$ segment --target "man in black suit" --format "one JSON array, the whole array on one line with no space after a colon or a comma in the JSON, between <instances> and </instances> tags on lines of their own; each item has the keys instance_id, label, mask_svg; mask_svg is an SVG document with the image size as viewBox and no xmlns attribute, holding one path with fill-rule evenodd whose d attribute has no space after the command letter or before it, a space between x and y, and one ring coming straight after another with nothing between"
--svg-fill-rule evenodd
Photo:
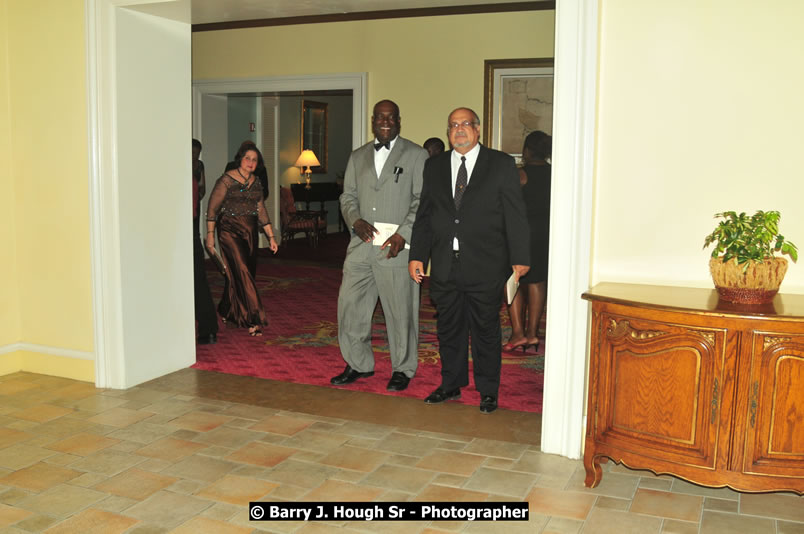
<instances>
[{"instance_id":1,"label":"man in black suit","mask_svg":"<svg viewBox=\"0 0 804 534\"><path fill-rule=\"evenodd\" d=\"M430 405L461 397L460 388L468 385L468 341L471 333L474 382L481 396L480 412L490 413L496 410L501 368L501 329L499 316L505 282L513 270L517 279L529 270L529 229L516 166L511 156L479 145L479 117L470 108L458 108L449 115L447 132L453 150L431 158L425 163L422 194L413 229L408 269L412 280L421 283L426 261L431 261L431 295L438 313L437 329L442 363L442 384L424 400Z\"/></svg>"}]
</instances>

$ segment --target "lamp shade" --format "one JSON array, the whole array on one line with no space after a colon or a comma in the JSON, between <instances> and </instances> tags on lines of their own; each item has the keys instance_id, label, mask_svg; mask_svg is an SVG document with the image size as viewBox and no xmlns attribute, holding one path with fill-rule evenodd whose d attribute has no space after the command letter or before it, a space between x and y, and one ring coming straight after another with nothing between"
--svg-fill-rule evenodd
<instances>
[{"instance_id":1,"label":"lamp shade","mask_svg":"<svg viewBox=\"0 0 804 534\"><path fill-rule=\"evenodd\" d=\"M295 166L301 167L305 167L320 166L320 163L313 151L309 149L304 149L296 161Z\"/></svg>"}]
</instances>

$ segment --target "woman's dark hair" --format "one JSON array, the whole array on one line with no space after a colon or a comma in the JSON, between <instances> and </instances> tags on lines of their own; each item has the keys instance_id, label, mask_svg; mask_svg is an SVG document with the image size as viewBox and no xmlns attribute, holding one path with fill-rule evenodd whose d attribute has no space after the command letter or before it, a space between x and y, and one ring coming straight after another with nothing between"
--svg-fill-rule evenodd
<instances>
[{"instance_id":1,"label":"woman's dark hair","mask_svg":"<svg viewBox=\"0 0 804 534\"><path fill-rule=\"evenodd\" d=\"M236 166L239 167L242 159L248 151L255 151L257 155L258 159L258 168L265 166L263 158L261 153L257 147L255 143L248 141L242 143L234 159Z\"/></svg>"},{"instance_id":2,"label":"woman's dark hair","mask_svg":"<svg viewBox=\"0 0 804 534\"><path fill-rule=\"evenodd\" d=\"M202 149L202 145L200 141L194 138L192 140L192 145L194 148L198 148L200 152Z\"/></svg>"},{"instance_id":3,"label":"woman's dark hair","mask_svg":"<svg viewBox=\"0 0 804 534\"><path fill-rule=\"evenodd\" d=\"M538 160L546 160L550 158L552 153L552 137L544 132L542 131L534 131L526 136L523 146L523 153L527 150L530 154L531 158Z\"/></svg>"}]
</instances>

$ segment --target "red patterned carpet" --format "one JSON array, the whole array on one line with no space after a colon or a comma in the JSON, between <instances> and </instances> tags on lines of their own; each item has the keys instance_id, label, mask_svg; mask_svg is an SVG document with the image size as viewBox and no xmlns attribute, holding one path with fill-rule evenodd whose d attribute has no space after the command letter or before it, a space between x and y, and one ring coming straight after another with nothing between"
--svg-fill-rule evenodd
<instances>
[{"instance_id":1,"label":"red patterned carpet","mask_svg":"<svg viewBox=\"0 0 804 534\"><path fill-rule=\"evenodd\" d=\"M337 343L337 295L342 272L331 263L317 264L261 258L258 268L257 282L269 321L262 337L250 338L246 330L221 325L217 345L197 346L197 362L193 368L329 387L329 378L341 372L344 366ZM423 398L440 384L440 366L436 333L435 312L428 295L427 286L423 284L420 324L419 370L406 391L390 393L385 388L392 371L381 307L375 313L372 341L376 358L375 375L346 387L353 390L384 394ZM544 351L543 342L537 354L503 354L503 366L499 402L500 408L540 413L542 406ZM208 270L208 276L216 304L223 289L223 280L215 270ZM463 390L461 402L475 405L479 404L479 394L471 384ZM510 331L506 314L501 307L504 340ZM285 253L291 249L289 244L278 256L293 256ZM338 243L327 245L337 249Z\"/></svg>"}]
</instances>

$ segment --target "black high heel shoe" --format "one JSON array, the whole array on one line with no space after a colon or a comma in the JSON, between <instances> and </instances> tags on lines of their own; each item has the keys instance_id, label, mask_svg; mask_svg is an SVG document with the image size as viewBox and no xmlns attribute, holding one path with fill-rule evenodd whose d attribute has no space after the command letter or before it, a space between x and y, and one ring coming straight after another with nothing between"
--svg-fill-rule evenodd
<instances>
[{"instance_id":1,"label":"black high heel shoe","mask_svg":"<svg viewBox=\"0 0 804 534\"><path fill-rule=\"evenodd\" d=\"M523 353L527 353L530 348L532 348L534 353L538 351L540 345L540 341L538 337L534 338L529 338L526 344L522 345Z\"/></svg>"}]
</instances>

